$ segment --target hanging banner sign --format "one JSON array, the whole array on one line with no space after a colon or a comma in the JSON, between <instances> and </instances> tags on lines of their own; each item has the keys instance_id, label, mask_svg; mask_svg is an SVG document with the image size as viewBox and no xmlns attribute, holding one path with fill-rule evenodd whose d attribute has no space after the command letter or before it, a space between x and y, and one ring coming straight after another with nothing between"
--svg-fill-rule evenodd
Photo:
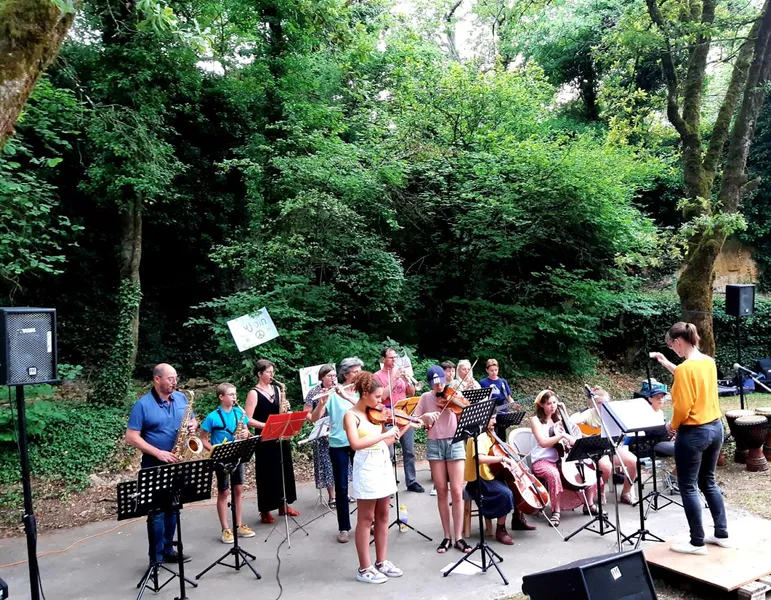
<instances>
[{"instance_id":1,"label":"hanging banner sign","mask_svg":"<svg viewBox=\"0 0 771 600\"><path fill-rule=\"evenodd\" d=\"M247 350L276 338L279 334L266 308L263 307L259 312L253 314L247 315L228 321L228 326L236 344L240 352Z\"/></svg>"}]
</instances>

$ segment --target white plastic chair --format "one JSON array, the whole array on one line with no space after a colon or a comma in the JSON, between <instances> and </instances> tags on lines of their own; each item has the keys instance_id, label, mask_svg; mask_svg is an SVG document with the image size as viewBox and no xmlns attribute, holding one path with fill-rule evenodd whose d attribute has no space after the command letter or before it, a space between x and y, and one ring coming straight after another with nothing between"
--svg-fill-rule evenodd
<instances>
[{"instance_id":1,"label":"white plastic chair","mask_svg":"<svg viewBox=\"0 0 771 600\"><path fill-rule=\"evenodd\" d=\"M523 456L528 455L525 461L527 465L528 469L532 469L532 463L531 456L529 454L536 443L535 438L530 428L517 428L509 433L508 438L508 443Z\"/></svg>"}]
</instances>

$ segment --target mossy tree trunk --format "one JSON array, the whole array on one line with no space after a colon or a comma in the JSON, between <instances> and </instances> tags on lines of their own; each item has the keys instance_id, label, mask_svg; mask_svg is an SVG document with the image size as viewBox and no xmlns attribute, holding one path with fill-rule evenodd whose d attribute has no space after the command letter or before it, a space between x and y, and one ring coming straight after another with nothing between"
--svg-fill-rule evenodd
<instances>
[{"instance_id":1,"label":"mossy tree trunk","mask_svg":"<svg viewBox=\"0 0 771 600\"><path fill-rule=\"evenodd\" d=\"M131 203L123 211L122 217L123 223L123 232L120 251L120 276L122 285L127 282L137 293L141 293L140 268L142 249L142 201L135 197ZM134 296L119 297L120 306L118 311L123 315L127 309L131 313L126 315L127 323L120 326L126 327L128 331L119 331L119 337L129 336L131 349L126 358L132 370L135 365L138 347L140 303L135 301ZM131 306L122 306L128 302Z\"/></svg>"},{"instance_id":2,"label":"mossy tree trunk","mask_svg":"<svg viewBox=\"0 0 771 600\"><path fill-rule=\"evenodd\" d=\"M51 0L0 0L0 150L14 133L14 127L22 109L40 76L56 56L74 18L74 12L63 12L57 4Z\"/></svg>"},{"instance_id":3,"label":"mossy tree trunk","mask_svg":"<svg viewBox=\"0 0 771 600\"><path fill-rule=\"evenodd\" d=\"M681 82L678 76L677 54L668 35L672 24L665 21L656 0L646 0L649 17L665 38L665 46L660 57L667 85L667 117L680 135L683 154L682 164L686 197L683 209L684 217L695 221L694 232L688 241L686 263L678 279L677 290L680 300L683 319L693 323L698 327L702 339L701 350L714 356L715 348L712 317L714 266L730 230L726 216L738 211L741 199L756 183L747 181L746 164L756 120L763 103L764 94L763 87L769 76L769 35L771 31L771 13L768 0L740 48L735 59L731 79L705 149L700 119L708 53L710 49L716 5L716 0L692 3L690 12L683 11L680 16L681 23L699 27L699 33L687 56L685 80ZM721 188L715 190L715 179L722 164Z\"/></svg>"}]
</instances>

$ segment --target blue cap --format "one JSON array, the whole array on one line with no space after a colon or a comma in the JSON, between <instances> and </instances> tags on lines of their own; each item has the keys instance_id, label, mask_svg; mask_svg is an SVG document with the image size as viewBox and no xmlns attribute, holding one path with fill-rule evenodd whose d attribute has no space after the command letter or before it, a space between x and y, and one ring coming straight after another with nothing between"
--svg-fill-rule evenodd
<instances>
[{"instance_id":1,"label":"blue cap","mask_svg":"<svg viewBox=\"0 0 771 600\"><path fill-rule=\"evenodd\" d=\"M446 383L446 379L444 370L440 365L435 365L430 367L427 371L427 380L430 385L440 384L445 385Z\"/></svg>"},{"instance_id":2,"label":"blue cap","mask_svg":"<svg viewBox=\"0 0 771 600\"><path fill-rule=\"evenodd\" d=\"M647 380L643 380L641 389L638 395L648 398L655 395L667 393L667 385L652 379L650 387Z\"/></svg>"}]
</instances>

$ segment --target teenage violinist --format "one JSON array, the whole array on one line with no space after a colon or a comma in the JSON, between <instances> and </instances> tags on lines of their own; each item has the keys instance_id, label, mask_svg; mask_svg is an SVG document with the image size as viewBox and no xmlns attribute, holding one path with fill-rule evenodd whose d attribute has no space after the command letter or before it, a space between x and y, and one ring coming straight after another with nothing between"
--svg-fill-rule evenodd
<instances>
[{"instance_id":1,"label":"teenage violinist","mask_svg":"<svg viewBox=\"0 0 771 600\"><path fill-rule=\"evenodd\" d=\"M427 378L431 390L421 395L413 416L421 418L430 428L427 433L427 456L433 481L438 482L446 482L449 477L452 508L446 484L437 486L436 490L438 509L445 537L437 548L437 553L445 553L450 547L454 538L454 548L466 553L471 552L471 547L463 538L463 491L465 450L462 442L452 442L457 428L457 415L450 409L443 410L439 405L438 395L443 393L447 379L446 370L440 366L434 365L427 370ZM451 507L452 509L452 528L451 525Z\"/></svg>"},{"instance_id":2,"label":"teenage violinist","mask_svg":"<svg viewBox=\"0 0 771 600\"><path fill-rule=\"evenodd\" d=\"M496 418L494 413L488 424L487 431L477 437L477 444L479 455L479 471L481 479L478 483L476 472L474 439L469 439L466 443L465 478L468 482L465 489L472 498L476 498L477 486L481 486L481 494L484 500L480 509L483 516L488 519L497 519L497 525L495 535L497 541L505 545L513 545L513 541L506 528L506 517L508 513L514 511L514 516L512 520L512 529L531 530L536 528L526 522L523 515L516 508L513 493L505 483L494 475L490 465L500 463L510 469L515 467L512 459L507 456L496 456L490 455L490 451L495 442L490 434L495 430Z\"/></svg>"},{"instance_id":3,"label":"teenage violinist","mask_svg":"<svg viewBox=\"0 0 771 600\"><path fill-rule=\"evenodd\" d=\"M355 452L353 466L353 494L357 501L358 513L355 540L359 563L356 580L365 583L385 583L389 577L401 577L404 573L386 558L387 551L388 521L390 510L390 496L396 492L396 482L389 455L388 448L405 433L418 425L414 422L408 421L406 425L385 430L383 425L370 422L369 411L382 405L383 385L370 372L362 371L356 377L354 387L359 399L352 409L346 412L343 418L344 427L351 449ZM376 563L372 565L369 549L370 527L374 520Z\"/></svg>"}]
</instances>

